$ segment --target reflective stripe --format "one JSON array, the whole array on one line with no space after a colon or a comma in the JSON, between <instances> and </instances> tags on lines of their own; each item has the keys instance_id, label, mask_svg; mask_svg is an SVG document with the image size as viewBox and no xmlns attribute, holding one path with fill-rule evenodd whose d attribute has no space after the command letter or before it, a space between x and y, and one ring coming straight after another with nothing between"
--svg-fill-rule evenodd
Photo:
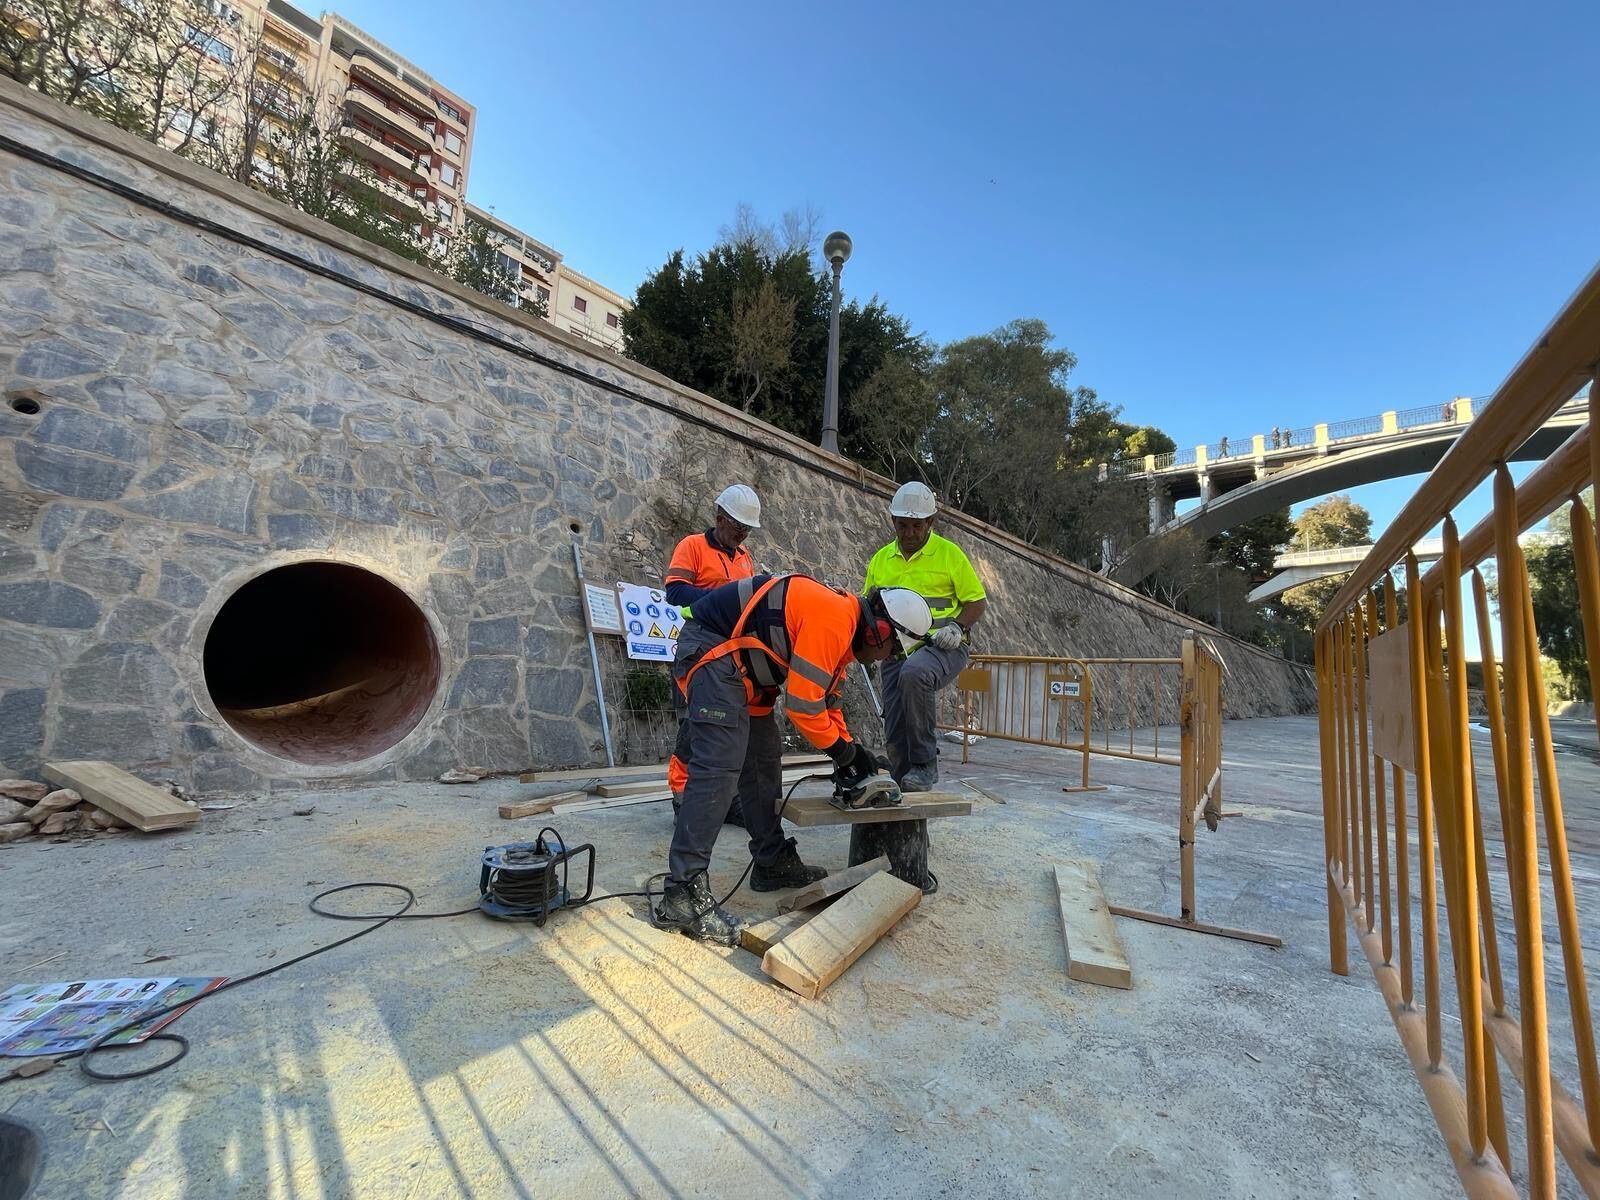
<instances>
[{"instance_id":1,"label":"reflective stripe","mask_svg":"<svg viewBox=\"0 0 1600 1200\"><path fill-rule=\"evenodd\" d=\"M680 581L693 583L696 575L692 572L681 568L679 569L669 569L665 576L665 581Z\"/></svg>"},{"instance_id":2,"label":"reflective stripe","mask_svg":"<svg viewBox=\"0 0 1600 1200\"><path fill-rule=\"evenodd\" d=\"M823 700L809 700L793 696L792 693L786 696L786 707L788 711L809 715L820 715L825 711L826 705Z\"/></svg>"},{"instance_id":3,"label":"reflective stripe","mask_svg":"<svg viewBox=\"0 0 1600 1200\"><path fill-rule=\"evenodd\" d=\"M932 627L936 628L956 622L956 616L951 616L937 617L933 619Z\"/></svg>"},{"instance_id":4,"label":"reflective stripe","mask_svg":"<svg viewBox=\"0 0 1600 1200\"><path fill-rule=\"evenodd\" d=\"M784 682L785 675L779 671L777 665L764 654L752 652L747 654L749 675L756 685L763 688L776 688Z\"/></svg>"},{"instance_id":5,"label":"reflective stripe","mask_svg":"<svg viewBox=\"0 0 1600 1200\"><path fill-rule=\"evenodd\" d=\"M748 577L737 581L737 594L741 610L749 607L754 591L753 578Z\"/></svg>"},{"instance_id":6,"label":"reflective stripe","mask_svg":"<svg viewBox=\"0 0 1600 1200\"><path fill-rule=\"evenodd\" d=\"M930 596L924 595L923 598L931 610L937 611L941 609L948 609L953 607L958 603L954 597L946 596Z\"/></svg>"},{"instance_id":7,"label":"reflective stripe","mask_svg":"<svg viewBox=\"0 0 1600 1200\"><path fill-rule=\"evenodd\" d=\"M809 681L824 689L831 687L834 682L834 676L801 656L796 655L790 659L790 669Z\"/></svg>"},{"instance_id":8,"label":"reflective stripe","mask_svg":"<svg viewBox=\"0 0 1600 1200\"><path fill-rule=\"evenodd\" d=\"M779 625L774 627L771 633L772 648L780 659L787 661L790 657L790 648L786 626Z\"/></svg>"}]
</instances>

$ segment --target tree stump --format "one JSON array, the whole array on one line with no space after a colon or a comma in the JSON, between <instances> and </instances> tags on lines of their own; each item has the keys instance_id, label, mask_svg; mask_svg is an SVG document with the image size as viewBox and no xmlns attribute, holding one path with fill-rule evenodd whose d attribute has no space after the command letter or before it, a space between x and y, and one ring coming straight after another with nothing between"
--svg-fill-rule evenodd
<instances>
[{"instance_id":1,"label":"tree stump","mask_svg":"<svg viewBox=\"0 0 1600 1200\"><path fill-rule=\"evenodd\" d=\"M926 895L937 891L937 880L928 869L929 841L926 819L909 819L896 821L852 824L849 852L849 866L855 866L883 855L889 858L891 875L923 890Z\"/></svg>"}]
</instances>

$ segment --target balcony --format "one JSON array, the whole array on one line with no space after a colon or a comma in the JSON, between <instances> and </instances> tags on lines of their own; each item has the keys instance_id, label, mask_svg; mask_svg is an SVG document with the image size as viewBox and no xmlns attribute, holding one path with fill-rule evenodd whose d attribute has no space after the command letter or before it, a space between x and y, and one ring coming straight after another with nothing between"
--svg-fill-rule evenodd
<instances>
[{"instance_id":1,"label":"balcony","mask_svg":"<svg viewBox=\"0 0 1600 1200\"><path fill-rule=\"evenodd\" d=\"M386 203L392 212L396 213L402 221L408 224L421 220L432 221L435 215L431 203L424 197L417 197L412 190L381 178L371 178L360 181L360 185L376 192Z\"/></svg>"},{"instance_id":2,"label":"balcony","mask_svg":"<svg viewBox=\"0 0 1600 1200\"><path fill-rule=\"evenodd\" d=\"M300 59L272 45L262 44L259 50L257 66L269 68L282 77L289 79L303 88L306 84L303 64Z\"/></svg>"},{"instance_id":3,"label":"balcony","mask_svg":"<svg viewBox=\"0 0 1600 1200\"><path fill-rule=\"evenodd\" d=\"M433 137L432 122L425 123L409 110L390 102L376 91L352 82L346 94L346 103L352 108L393 129L407 139L415 140L422 147L431 146Z\"/></svg>"},{"instance_id":4,"label":"balcony","mask_svg":"<svg viewBox=\"0 0 1600 1200\"><path fill-rule=\"evenodd\" d=\"M298 106L280 88L255 85L250 90L250 97L252 105L284 120L293 121L299 114Z\"/></svg>"},{"instance_id":5,"label":"balcony","mask_svg":"<svg viewBox=\"0 0 1600 1200\"><path fill-rule=\"evenodd\" d=\"M340 131L340 135L357 155L367 161L395 172L410 183L426 185L429 181L430 162L426 156L416 157L359 128L348 127Z\"/></svg>"},{"instance_id":6,"label":"balcony","mask_svg":"<svg viewBox=\"0 0 1600 1200\"><path fill-rule=\"evenodd\" d=\"M351 68L352 76L364 77L380 87L387 89L417 105L425 111L436 112L438 107L432 96L408 82L369 56L358 52L351 56Z\"/></svg>"}]
</instances>

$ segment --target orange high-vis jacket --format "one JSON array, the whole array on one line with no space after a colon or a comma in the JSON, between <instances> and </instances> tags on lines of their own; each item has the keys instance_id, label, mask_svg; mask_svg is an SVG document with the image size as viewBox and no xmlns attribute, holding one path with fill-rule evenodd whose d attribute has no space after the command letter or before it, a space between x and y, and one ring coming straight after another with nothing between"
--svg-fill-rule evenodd
<instances>
[{"instance_id":1,"label":"orange high-vis jacket","mask_svg":"<svg viewBox=\"0 0 1600 1200\"><path fill-rule=\"evenodd\" d=\"M853 595L842 594L807 576L790 577L783 610L790 651L785 691L785 713L816 749L825 751L841 739L852 740L842 712L841 692L847 668L853 660L852 642L860 620L860 601Z\"/></svg>"},{"instance_id":2,"label":"orange high-vis jacket","mask_svg":"<svg viewBox=\"0 0 1600 1200\"><path fill-rule=\"evenodd\" d=\"M742 544L732 555L712 542L712 530L683 537L675 548L664 578L667 600L681 608L691 605L695 596L683 594L679 584L694 589L696 593L753 576L755 571L752 555Z\"/></svg>"}]
</instances>

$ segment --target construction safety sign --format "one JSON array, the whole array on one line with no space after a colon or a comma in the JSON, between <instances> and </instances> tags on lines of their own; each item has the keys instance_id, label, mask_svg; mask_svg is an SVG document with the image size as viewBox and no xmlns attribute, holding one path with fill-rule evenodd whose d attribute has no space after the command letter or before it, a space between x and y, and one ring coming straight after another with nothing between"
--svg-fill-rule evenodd
<instances>
[{"instance_id":1,"label":"construction safety sign","mask_svg":"<svg viewBox=\"0 0 1600 1200\"><path fill-rule=\"evenodd\" d=\"M675 658L677 640L684 624L684 617L676 607L668 604L661 590L619 582L617 586L628 657L634 659L669 662Z\"/></svg>"}]
</instances>

